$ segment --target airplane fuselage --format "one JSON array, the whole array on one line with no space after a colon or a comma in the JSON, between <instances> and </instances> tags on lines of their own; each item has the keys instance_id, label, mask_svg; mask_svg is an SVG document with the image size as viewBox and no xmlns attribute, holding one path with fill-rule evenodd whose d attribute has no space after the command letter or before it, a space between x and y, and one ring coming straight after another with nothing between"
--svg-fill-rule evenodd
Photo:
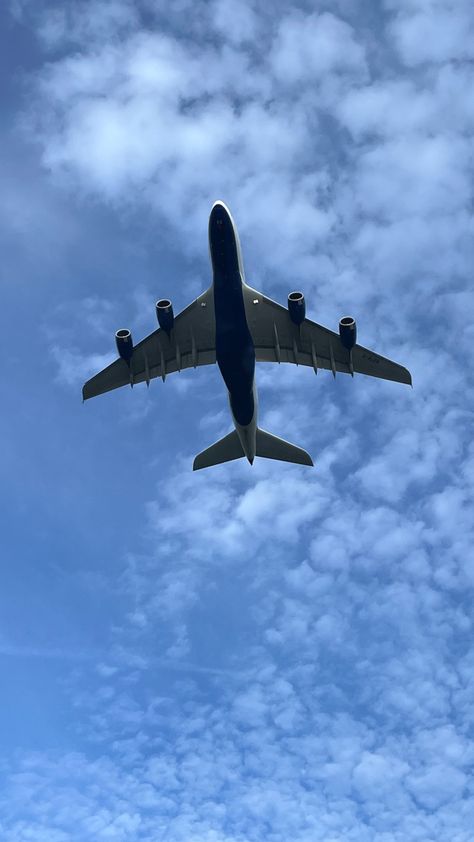
<instances>
[{"instance_id":1,"label":"airplane fuselage","mask_svg":"<svg viewBox=\"0 0 474 842\"><path fill-rule=\"evenodd\" d=\"M255 351L245 312L244 291L246 286L240 244L237 229L229 211L222 202L216 202L212 208L209 220L209 247L212 266L216 333L216 360L228 391L230 407L235 427L247 459L252 463L255 456L258 406L255 378Z\"/></svg>"}]
</instances>

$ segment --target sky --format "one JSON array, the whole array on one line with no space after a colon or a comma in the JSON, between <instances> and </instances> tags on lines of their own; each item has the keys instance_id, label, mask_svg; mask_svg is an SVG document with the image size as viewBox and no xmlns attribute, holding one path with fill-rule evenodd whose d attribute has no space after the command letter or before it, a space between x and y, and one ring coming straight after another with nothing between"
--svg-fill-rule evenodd
<instances>
[{"instance_id":1,"label":"sky","mask_svg":"<svg viewBox=\"0 0 474 842\"><path fill-rule=\"evenodd\" d=\"M473 449L473 244L474 14L471 0L343 0L262 4L246 0L70 0L5 0L0 11L0 228L3 349L1 433L2 578L0 592L0 830L1 842L443 842L474 840ZM225 389L216 367L204 367L81 403L82 382L114 358L114 331L129 326L136 341L156 328L154 304L158 297L171 297L176 313L210 285L206 222L214 200L226 201L239 228L248 283L282 303L293 289L304 290L309 317L335 330L342 314L357 318L359 341L411 369L414 387L261 363L256 367L262 426L310 451L315 469L257 460L252 467L244 460L193 474L193 456L231 429Z\"/></svg>"}]
</instances>

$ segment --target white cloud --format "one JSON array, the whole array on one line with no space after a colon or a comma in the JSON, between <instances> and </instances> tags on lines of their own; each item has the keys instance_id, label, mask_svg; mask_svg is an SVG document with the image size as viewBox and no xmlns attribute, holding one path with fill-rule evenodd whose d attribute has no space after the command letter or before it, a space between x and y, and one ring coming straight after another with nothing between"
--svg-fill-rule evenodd
<instances>
[{"instance_id":1,"label":"white cloud","mask_svg":"<svg viewBox=\"0 0 474 842\"><path fill-rule=\"evenodd\" d=\"M253 3L179 8L188 15L191 38L183 37L175 11L147 31L129 4L89 5L44 17L40 36L48 42L49 62L38 74L38 122L44 159L63 189L92 195L120 212L132 206L176 234L175 248L193 258L205 251L205 224L210 202L218 194L230 202L241 228L250 283L257 272L268 292L305 283L316 319L335 323L339 308L358 307L362 337L414 369L416 390L403 392L396 385L326 377L283 367L258 371L265 424L316 452L315 472L261 462L251 468L244 462L194 475L189 452L158 478L141 536L132 533L116 579L125 608L115 624L113 651L100 653L75 704L90 741L81 752L21 752L8 763L1 813L5 840L126 839L210 842L293 838L299 842L414 842L421 839L469 839L474 820L470 790L473 663L471 637L473 456L469 391L471 233L469 116L463 93L471 68L450 62L458 20L435 42L413 48L421 32L419 16L434 13L426 32L440 30L446 7L404 5L395 18L382 17L385 31L367 31L355 15L351 25L331 13L278 8L272 25ZM80 353L65 324L68 308L55 314L60 377L72 384L102 362ZM77 305L86 340L104 338L113 305L99 296ZM406 66L395 63L383 37L398 50ZM129 296L134 313L145 301L133 291ZM382 45L384 62L374 60L374 41ZM463 41L458 58L470 50Z\"/></svg>"},{"instance_id":2,"label":"white cloud","mask_svg":"<svg viewBox=\"0 0 474 842\"><path fill-rule=\"evenodd\" d=\"M301 251L302 261L312 245L329 233L335 216L326 210L327 175L323 166L318 175L297 173L302 159L307 159L311 146L315 110L308 111L309 121L302 110L275 97L277 80L272 78L261 59L257 62L249 51L224 45L199 49L168 34L133 32L122 41L50 63L39 85L43 102L54 106L46 120L43 108L38 113L39 130L45 146L45 164L67 181L80 179L81 190L99 191L120 204L127 193L127 203L136 201L137 193L182 230L195 233L197 220L217 194L226 196L250 230L255 225L257 237L273 244L272 219L286 218L286 238L279 241L281 253L272 255L275 266L285 259L290 248ZM353 70L360 51L353 42L349 27L329 14L311 22L325 48L332 43L321 70L337 73L341 65ZM276 167L282 172L279 186L272 175Z\"/></svg>"},{"instance_id":3,"label":"white cloud","mask_svg":"<svg viewBox=\"0 0 474 842\"><path fill-rule=\"evenodd\" d=\"M370 84L351 89L336 106L336 112L343 125L349 129L356 141L373 141L375 137L393 139L420 135L421 139L437 134L453 140L453 132L473 130L473 118L468 105L468 92L472 77L472 68L468 65L456 65L446 64L432 70L429 75L418 78L414 75L408 78L377 80ZM414 150L412 156L415 161L417 156Z\"/></svg>"},{"instance_id":4,"label":"white cloud","mask_svg":"<svg viewBox=\"0 0 474 842\"><path fill-rule=\"evenodd\" d=\"M38 35L47 49L53 51L57 49L62 50L65 44L102 41L113 36L118 37L125 32L138 26L140 18L135 4L129 0L110 0L106 3L82 2L81 0L64 7L56 7L52 4L44 10L40 7L39 21L37 31ZM32 5L29 0L25 0L25 9Z\"/></svg>"},{"instance_id":5,"label":"white cloud","mask_svg":"<svg viewBox=\"0 0 474 842\"><path fill-rule=\"evenodd\" d=\"M437 763L431 766L427 771L409 776L407 782L409 790L423 807L432 810L447 802L461 798L467 782L466 775L451 766Z\"/></svg>"},{"instance_id":6,"label":"white cloud","mask_svg":"<svg viewBox=\"0 0 474 842\"><path fill-rule=\"evenodd\" d=\"M465 139L429 138L416 140L412 139L405 141L393 141L362 154L356 186L358 198L357 202L365 215L389 221L401 218L435 216L442 214L447 216L465 208L469 202L469 187L464 178L469 165L470 147Z\"/></svg>"},{"instance_id":7,"label":"white cloud","mask_svg":"<svg viewBox=\"0 0 474 842\"><path fill-rule=\"evenodd\" d=\"M424 8L412 2L391 6L398 11L390 30L402 60L410 67L429 62L438 63L473 59L474 18L471 3L461 2L454 11L452 3L443 1L423 3Z\"/></svg>"},{"instance_id":8,"label":"white cloud","mask_svg":"<svg viewBox=\"0 0 474 842\"><path fill-rule=\"evenodd\" d=\"M96 354L83 355L81 352L55 346L51 350L52 355L58 366L58 379L69 386L76 387L84 382L95 373L110 364L116 356L112 353L102 355L95 353Z\"/></svg>"},{"instance_id":9,"label":"white cloud","mask_svg":"<svg viewBox=\"0 0 474 842\"><path fill-rule=\"evenodd\" d=\"M369 752L363 752L359 763L355 766L353 774L353 781L356 788L364 799L366 798L377 801L387 795L394 795L393 790L402 783L403 777L409 769L408 764L400 762L397 758L386 757L380 754Z\"/></svg>"},{"instance_id":10,"label":"white cloud","mask_svg":"<svg viewBox=\"0 0 474 842\"><path fill-rule=\"evenodd\" d=\"M316 85L321 79L326 80L330 73L341 73L358 76L366 74L366 62L364 49L358 41L352 28L339 18L327 12L320 15L290 14L284 17L279 24L278 32L270 60L278 81L285 86L303 83L309 81Z\"/></svg>"},{"instance_id":11,"label":"white cloud","mask_svg":"<svg viewBox=\"0 0 474 842\"><path fill-rule=\"evenodd\" d=\"M241 0L216 0L213 5L214 7L211 13L213 18L215 28L221 34L223 38L230 41L231 43L240 44L247 41L254 41L258 34L260 27L260 20L252 4Z\"/></svg>"}]
</instances>

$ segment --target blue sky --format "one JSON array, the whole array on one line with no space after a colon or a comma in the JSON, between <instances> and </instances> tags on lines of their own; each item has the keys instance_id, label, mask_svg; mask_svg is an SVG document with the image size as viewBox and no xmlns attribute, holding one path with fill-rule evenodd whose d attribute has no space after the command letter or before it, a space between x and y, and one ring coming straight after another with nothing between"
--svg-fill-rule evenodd
<instances>
[{"instance_id":1,"label":"blue sky","mask_svg":"<svg viewBox=\"0 0 474 842\"><path fill-rule=\"evenodd\" d=\"M0 419L2 446L2 587L0 591L0 838L6 842L159 842L472 842L474 822L473 475L472 181L474 17L469 0L400 0L257 4L247 0L172 3L122 0L54 3L13 0L2 5L0 35L2 109L0 217L4 406ZM304 289L310 317L334 328L343 313L357 317L360 342L408 366L415 387L260 364L257 373L263 426L307 448L316 461L314 470L256 460L192 474L193 456L231 428L224 387L216 368L192 371L81 404L81 383L114 356L114 330L128 325L137 339L155 328L154 301L169 295L177 312L210 284L206 219L216 197L228 202L239 227L248 282L283 303L291 289Z\"/></svg>"}]
</instances>

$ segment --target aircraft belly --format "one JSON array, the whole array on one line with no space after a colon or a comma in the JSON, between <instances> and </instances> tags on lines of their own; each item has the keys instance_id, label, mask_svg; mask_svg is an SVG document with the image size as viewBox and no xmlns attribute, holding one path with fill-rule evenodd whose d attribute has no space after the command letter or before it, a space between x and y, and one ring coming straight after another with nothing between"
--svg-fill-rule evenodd
<instances>
[{"instance_id":1,"label":"aircraft belly","mask_svg":"<svg viewBox=\"0 0 474 842\"><path fill-rule=\"evenodd\" d=\"M255 366L255 348L247 320L246 303L244 296L243 269L237 231L229 212L221 203L217 203L212 209L209 226L209 245L214 274L213 281L216 335L216 360L229 393L230 407L244 451L250 460L255 456L256 417L256 396L254 384Z\"/></svg>"},{"instance_id":2,"label":"aircraft belly","mask_svg":"<svg viewBox=\"0 0 474 842\"><path fill-rule=\"evenodd\" d=\"M239 272L235 271L227 276L218 275L214 277L214 297L216 332L216 360L229 393L232 411L237 422L244 426L249 425L254 413L253 385L255 369L255 351L251 334L247 322L242 289L242 280Z\"/></svg>"}]
</instances>

